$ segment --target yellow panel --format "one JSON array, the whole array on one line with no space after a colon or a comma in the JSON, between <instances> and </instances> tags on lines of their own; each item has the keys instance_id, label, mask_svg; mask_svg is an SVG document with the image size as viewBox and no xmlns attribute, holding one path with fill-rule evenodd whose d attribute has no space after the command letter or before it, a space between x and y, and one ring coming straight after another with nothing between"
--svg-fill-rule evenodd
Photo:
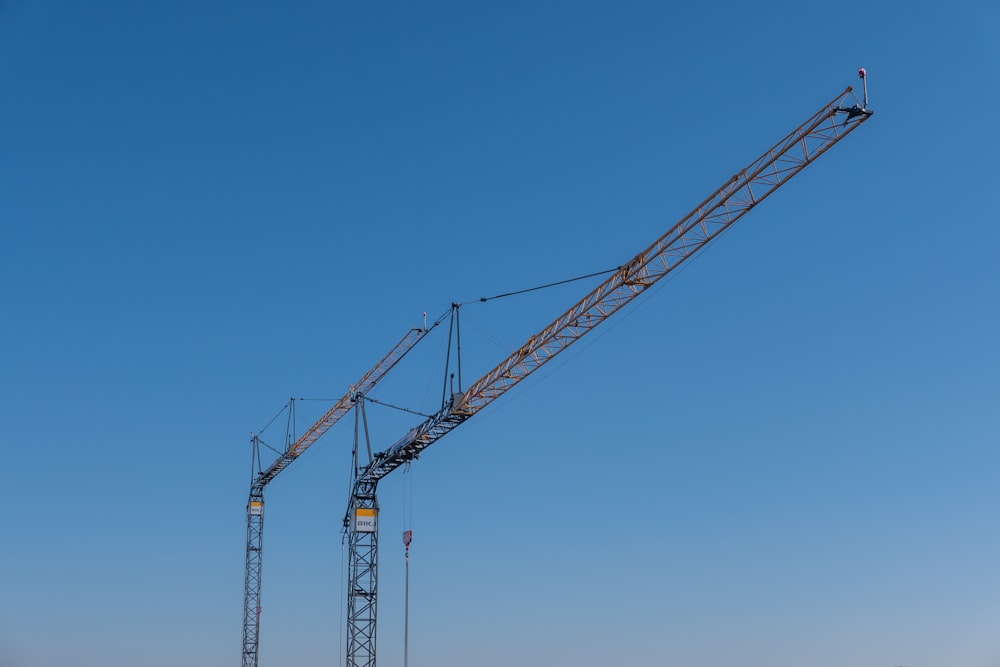
<instances>
[{"instance_id":1,"label":"yellow panel","mask_svg":"<svg viewBox=\"0 0 1000 667\"><path fill-rule=\"evenodd\" d=\"M358 516L363 516L372 517L377 516L377 510L373 509L359 508L355 511Z\"/></svg>"}]
</instances>

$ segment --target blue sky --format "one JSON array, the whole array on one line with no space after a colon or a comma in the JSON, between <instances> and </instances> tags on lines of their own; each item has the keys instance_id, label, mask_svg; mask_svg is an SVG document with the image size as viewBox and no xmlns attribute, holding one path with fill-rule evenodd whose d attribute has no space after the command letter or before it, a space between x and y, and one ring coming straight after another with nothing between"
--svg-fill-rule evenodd
<instances>
[{"instance_id":1,"label":"blue sky","mask_svg":"<svg viewBox=\"0 0 1000 667\"><path fill-rule=\"evenodd\" d=\"M1000 436L998 231L989 203L997 182L995 112L1000 104L997 2L824 4L778 3L336 3L0 2L0 183L0 400L7 474L0 488L0 664L19 667L237 664L240 643L249 438L291 397L336 399L411 327L459 302L605 269L622 263L868 68L874 118L753 212L667 284L428 451L411 472L412 501L406 505L401 472L383 482L380 662L402 662L402 516L412 512L410 665L605 664L773 667L995 667L1000 661L1000 540L995 529ZM261 665L336 665L342 620L340 520L346 503L350 428L345 424L288 469L267 489ZM463 309L464 377L478 377L590 288L581 283ZM439 393L440 336L426 340L376 393L384 401L428 411ZM395 441L416 418L374 408L369 415L377 449ZM304 400L297 411L300 431L330 404Z\"/></svg>"}]
</instances>

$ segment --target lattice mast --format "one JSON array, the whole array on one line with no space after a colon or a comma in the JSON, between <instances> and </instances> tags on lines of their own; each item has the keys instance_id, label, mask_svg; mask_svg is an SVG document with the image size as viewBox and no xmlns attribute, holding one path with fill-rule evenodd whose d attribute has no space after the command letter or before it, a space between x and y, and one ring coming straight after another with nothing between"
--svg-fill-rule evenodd
<instances>
[{"instance_id":1,"label":"lattice mast","mask_svg":"<svg viewBox=\"0 0 1000 667\"><path fill-rule=\"evenodd\" d=\"M274 478L313 445L353 408L356 396L369 392L430 330L425 328L413 328L329 410L300 437L289 445L268 468L262 470L259 465L260 441L257 435L252 436L254 467L252 471L249 497L247 505L247 538L246 551L242 667L257 667L260 629L261 598L262 545L264 510L264 489Z\"/></svg>"},{"instance_id":2,"label":"lattice mast","mask_svg":"<svg viewBox=\"0 0 1000 667\"><path fill-rule=\"evenodd\" d=\"M616 272L463 392L454 393L439 412L424 420L386 450L375 454L365 469L356 477L345 523L353 546L348 575L352 581L377 568L377 537L371 538L354 553L360 510L378 506L374 496L379 481L490 404L610 317L698 252L802 170L873 115L867 107L867 89L862 103L849 87L763 154L732 177L643 251L621 266ZM348 590L348 627L371 627L371 636L348 636L347 667L375 667L374 620L377 594L373 586L370 590L359 589L364 595L364 603L359 605L354 588ZM377 536L377 509L371 515L376 523L369 534ZM865 81L866 74L863 68L858 74ZM365 617L351 617L364 612Z\"/></svg>"}]
</instances>

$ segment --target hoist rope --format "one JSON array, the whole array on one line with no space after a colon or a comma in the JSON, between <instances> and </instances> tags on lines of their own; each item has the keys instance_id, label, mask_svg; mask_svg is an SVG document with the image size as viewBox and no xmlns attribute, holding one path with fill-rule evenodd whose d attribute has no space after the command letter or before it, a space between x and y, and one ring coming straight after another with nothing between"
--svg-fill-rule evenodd
<instances>
[{"instance_id":1,"label":"hoist rope","mask_svg":"<svg viewBox=\"0 0 1000 667\"><path fill-rule=\"evenodd\" d=\"M592 273L577 277L554 282L525 289L500 294L489 297L481 297L477 302L482 302L526 293L590 278L611 273L622 268L619 266L606 270ZM476 301L469 301L462 304L474 303Z\"/></svg>"},{"instance_id":2,"label":"hoist rope","mask_svg":"<svg viewBox=\"0 0 1000 667\"><path fill-rule=\"evenodd\" d=\"M502 342L495 337L479 322L467 312L465 315L465 321L470 324L488 340L494 344L499 349L508 352L516 346L506 344Z\"/></svg>"},{"instance_id":3,"label":"hoist rope","mask_svg":"<svg viewBox=\"0 0 1000 667\"><path fill-rule=\"evenodd\" d=\"M266 431L283 412L288 409L289 405L287 402L271 419L263 428L258 431L258 435Z\"/></svg>"},{"instance_id":4,"label":"hoist rope","mask_svg":"<svg viewBox=\"0 0 1000 667\"><path fill-rule=\"evenodd\" d=\"M280 451L270 445L264 440L258 436L257 438L259 443L264 445L266 447L280 456L284 453Z\"/></svg>"},{"instance_id":5,"label":"hoist rope","mask_svg":"<svg viewBox=\"0 0 1000 667\"><path fill-rule=\"evenodd\" d=\"M404 530L412 530L413 502L413 491L414 487L412 469L412 460L405 463L403 480L404 484L403 495L403 508Z\"/></svg>"},{"instance_id":6,"label":"hoist rope","mask_svg":"<svg viewBox=\"0 0 1000 667\"><path fill-rule=\"evenodd\" d=\"M431 417L432 415L419 412L418 411L384 402L367 396L362 396L363 400L371 403L405 412L427 418Z\"/></svg>"}]
</instances>

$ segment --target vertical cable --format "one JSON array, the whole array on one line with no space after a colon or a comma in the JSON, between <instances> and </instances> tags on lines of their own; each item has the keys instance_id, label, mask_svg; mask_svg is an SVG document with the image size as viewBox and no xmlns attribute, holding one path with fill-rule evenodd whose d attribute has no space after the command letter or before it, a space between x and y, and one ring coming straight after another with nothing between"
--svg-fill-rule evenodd
<instances>
[{"instance_id":1,"label":"vertical cable","mask_svg":"<svg viewBox=\"0 0 1000 667\"><path fill-rule=\"evenodd\" d=\"M409 543L406 547L405 564L405 600L404 604L405 608L404 617L404 667L408 667L408 643L409 625L408 621L409 603Z\"/></svg>"},{"instance_id":2,"label":"vertical cable","mask_svg":"<svg viewBox=\"0 0 1000 667\"><path fill-rule=\"evenodd\" d=\"M340 616L338 626L338 667L343 667L344 653L343 647L346 630L344 622L344 609L345 605L344 598L344 594L346 574L346 562L344 558L346 535L342 535L341 546L342 544L341 557L340 582Z\"/></svg>"},{"instance_id":3,"label":"vertical cable","mask_svg":"<svg viewBox=\"0 0 1000 667\"><path fill-rule=\"evenodd\" d=\"M444 383L442 391L441 407L445 406L447 403L448 379L448 374L450 367L450 362L452 338L455 325L455 315L457 311L457 304L452 303L451 317L447 342L447 353L445 362L444 377Z\"/></svg>"},{"instance_id":4,"label":"vertical cable","mask_svg":"<svg viewBox=\"0 0 1000 667\"><path fill-rule=\"evenodd\" d=\"M460 315L459 310L459 305L456 303L455 308L456 336L456 362L458 378L458 390L459 392L463 391L462 386L461 353Z\"/></svg>"},{"instance_id":5,"label":"vertical cable","mask_svg":"<svg viewBox=\"0 0 1000 667\"><path fill-rule=\"evenodd\" d=\"M405 549L405 583L404 606L404 667L408 667L409 608L409 556L413 533L411 528L412 520L412 492L413 488L412 471L412 461L407 461L404 467L404 477L403 499L404 505L403 514L404 522L403 541Z\"/></svg>"}]
</instances>

